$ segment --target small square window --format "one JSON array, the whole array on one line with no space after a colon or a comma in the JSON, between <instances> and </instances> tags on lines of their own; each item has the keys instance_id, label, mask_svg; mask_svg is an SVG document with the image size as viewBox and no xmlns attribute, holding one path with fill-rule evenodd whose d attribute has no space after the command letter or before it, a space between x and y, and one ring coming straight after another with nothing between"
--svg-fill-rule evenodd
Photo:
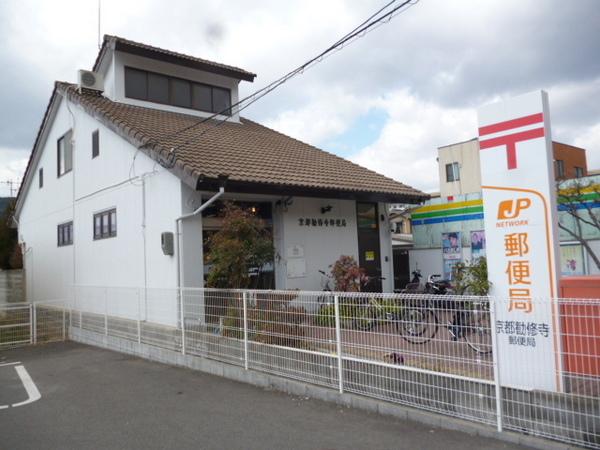
<instances>
[{"instance_id":1,"label":"small square window","mask_svg":"<svg viewBox=\"0 0 600 450\"><path fill-rule=\"evenodd\" d=\"M92 158L98 157L99 153L99 130L95 130L92 134Z\"/></svg>"},{"instance_id":2,"label":"small square window","mask_svg":"<svg viewBox=\"0 0 600 450\"><path fill-rule=\"evenodd\" d=\"M192 108L203 111L209 112L213 111L212 102L212 90L210 86L203 85L197 84L193 84L192 89Z\"/></svg>"},{"instance_id":3,"label":"small square window","mask_svg":"<svg viewBox=\"0 0 600 450\"><path fill-rule=\"evenodd\" d=\"M460 180L459 169L459 163L457 162L452 162L454 163L446 164L446 176L447 182L451 182L458 181Z\"/></svg>"},{"instance_id":4,"label":"small square window","mask_svg":"<svg viewBox=\"0 0 600 450\"><path fill-rule=\"evenodd\" d=\"M148 96L147 81L147 72L127 67L125 69L125 93L126 97L137 99L146 100Z\"/></svg>"},{"instance_id":5,"label":"small square window","mask_svg":"<svg viewBox=\"0 0 600 450\"><path fill-rule=\"evenodd\" d=\"M226 115L230 115L231 113L230 109L231 105L230 92L228 89L217 88L213 88L213 112L222 114Z\"/></svg>"},{"instance_id":6,"label":"small square window","mask_svg":"<svg viewBox=\"0 0 600 450\"><path fill-rule=\"evenodd\" d=\"M564 178L565 176L565 170L564 161L562 160L556 160L556 177L559 178Z\"/></svg>"},{"instance_id":7,"label":"small square window","mask_svg":"<svg viewBox=\"0 0 600 450\"><path fill-rule=\"evenodd\" d=\"M115 237L117 233L117 227L116 209L112 209L110 210L95 214L93 220L94 225L93 229L94 233L94 240L103 239L111 237Z\"/></svg>"},{"instance_id":8,"label":"small square window","mask_svg":"<svg viewBox=\"0 0 600 450\"><path fill-rule=\"evenodd\" d=\"M191 106L191 83L187 81L178 79L170 79L170 92L171 96L170 103L175 106L190 108Z\"/></svg>"},{"instance_id":9,"label":"small square window","mask_svg":"<svg viewBox=\"0 0 600 450\"><path fill-rule=\"evenodd\" d=\"M71 171L72 169L72 130L70 130L64 135L58 139L57 144L57 176L59 177Z\"/></svg>"},{"instance_id":10,"label":"small square window","mask_svg":"<svg viewBox=\"0 0 600 450\"><path fill-rule=\"evenodd\" d=\"M582 178L584 175L584 171L582 167L575 167L575 174L576 178Z\"/></svg>"},{"instance_id":11,"label":"small square window","mask_svg":"<svg viewBox=\"0 0 600 450\"><path fill-rule=\"evenodd\" d=\"M73 245L73 222L71 221L66 223L60 224L57 227L57 244L59 247L64 246Z\"/></svg>"},{"instance_id":12,"label":"small square window","mask_svg":"<svg viewBox=\"0 0 600 450\"><path fill-rule=\"evenodd\" d=\"M154 102L166 104L169 102L169 78L166 76L152 73L148 73L148 95L147 99Z\"/></svg>"}]
</instances>

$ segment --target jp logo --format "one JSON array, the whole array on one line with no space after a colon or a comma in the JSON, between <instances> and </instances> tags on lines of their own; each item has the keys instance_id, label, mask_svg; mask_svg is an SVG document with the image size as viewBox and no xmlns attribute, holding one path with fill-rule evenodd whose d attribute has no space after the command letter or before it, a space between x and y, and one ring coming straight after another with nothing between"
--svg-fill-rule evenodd
<instances>
[{"instance_id":1,"label":"jp logo","mask_svg":"<svg viewBox=\"0 0 600 450\"><path fill-rule=\"evenodd\" d=\"M510 219L518 218L522 211L530 207L531 205L531 200L528 198L519 198L517 199L505 200L500 202L498 208L498 215L497 217L499 220Z\"/></svg>"}]
</instances>

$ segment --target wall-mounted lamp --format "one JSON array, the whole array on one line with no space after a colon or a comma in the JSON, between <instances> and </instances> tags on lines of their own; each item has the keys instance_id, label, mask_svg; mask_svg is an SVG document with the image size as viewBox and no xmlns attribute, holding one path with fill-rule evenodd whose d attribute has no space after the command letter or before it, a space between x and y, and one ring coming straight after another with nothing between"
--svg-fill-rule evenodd
<instances>
[{"instance_id":1,"label":"wall-mounted lamp","mask_svg":"<svg viewBox=\"0 0 600 450\"><path fill-rule=\"evenodd\" d=\"M321 207L321 213L324 214L332 210L332 206L330 205L326 205L328 206Z\"/></svg>"}]
</instances>

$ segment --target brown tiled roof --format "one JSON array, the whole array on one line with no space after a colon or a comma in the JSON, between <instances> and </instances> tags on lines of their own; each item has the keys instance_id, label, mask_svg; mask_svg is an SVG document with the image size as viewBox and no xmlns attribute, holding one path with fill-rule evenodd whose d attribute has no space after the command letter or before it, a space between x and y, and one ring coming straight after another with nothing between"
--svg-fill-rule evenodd
<instances>
[{"instance_id":1,"label":"brown tiled roof","mask_svg":"<svg viewBox=\"0 0 600 450\"><path fill-rule=\"evenodd\" d=\"M241 123L216 121L208 121L181 133L183 129L201 120L195 116L114 102L93 91L79 92L75 84L57 82L38 133L19 194L17 208L22 202L21 195L31 170L39 140L48 120L49 113L57 95L62 95L79 104L90 114L106 126L149 155L163 163L169 162L168 168L194 189L211 189L226 176L230 192L263 193L361 199L376 201L417 203L429 198L427 194L346 160L246 119L241 118Z\"/></svg>"},{"instance_id":2,"label":"brown tiled roof","mask_svg":"<svg viewBox=\"0 0 600 450\"><path fill-rule=\"evenodd\" d=\"M109 35L104 35L103 43L92 70L97 71L100 63L103 57L110 47L114 45L115 50L147 57L186 66L221 74L243 80L252 82L257 75L240 68L215 62L141 43L129 40L121 37Z\"/></svg>"},{"instance_id":3,"label":"brown tiled roof","mask_svg":"<svg viewBox=\"0 0 600 450\"><path fill-rule=\"evenodd\" d=\"M57 83L57 90L66 94L73 101L80 104L92 115L119 134L154 157L160 156L163 160L174 161L173 170L189 184L213 180L225 175L229 182L274 188L279 186L318 191L380 194L379 197L389 197L388 201L407 201L416 202L426 198L427 194L339 157L292 138L244 118L240 119L240 123L211 120L180 133L183 129L202 120L196 116L114 102L93 91L79 92L74 84Z\"/></svg>"}]
</instances>

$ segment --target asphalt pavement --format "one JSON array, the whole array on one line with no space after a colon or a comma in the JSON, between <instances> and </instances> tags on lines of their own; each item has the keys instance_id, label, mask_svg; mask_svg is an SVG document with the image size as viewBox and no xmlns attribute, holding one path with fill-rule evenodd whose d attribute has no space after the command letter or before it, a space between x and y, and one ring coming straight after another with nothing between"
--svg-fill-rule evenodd
<instances>
[{"instance_id":1,"label":"asphalt pavement","mask_svg":"<svg viewBox=\"0 0 600 450\"><path fill-rule=\"evenodd\" d=\"M0 351L0 449L310 449L462 449L517 449L522 447L495 440L339 406L325 402L263 389L187 369L169 366L110 351L70 342Z\"/></svg>"}]
</instances>

